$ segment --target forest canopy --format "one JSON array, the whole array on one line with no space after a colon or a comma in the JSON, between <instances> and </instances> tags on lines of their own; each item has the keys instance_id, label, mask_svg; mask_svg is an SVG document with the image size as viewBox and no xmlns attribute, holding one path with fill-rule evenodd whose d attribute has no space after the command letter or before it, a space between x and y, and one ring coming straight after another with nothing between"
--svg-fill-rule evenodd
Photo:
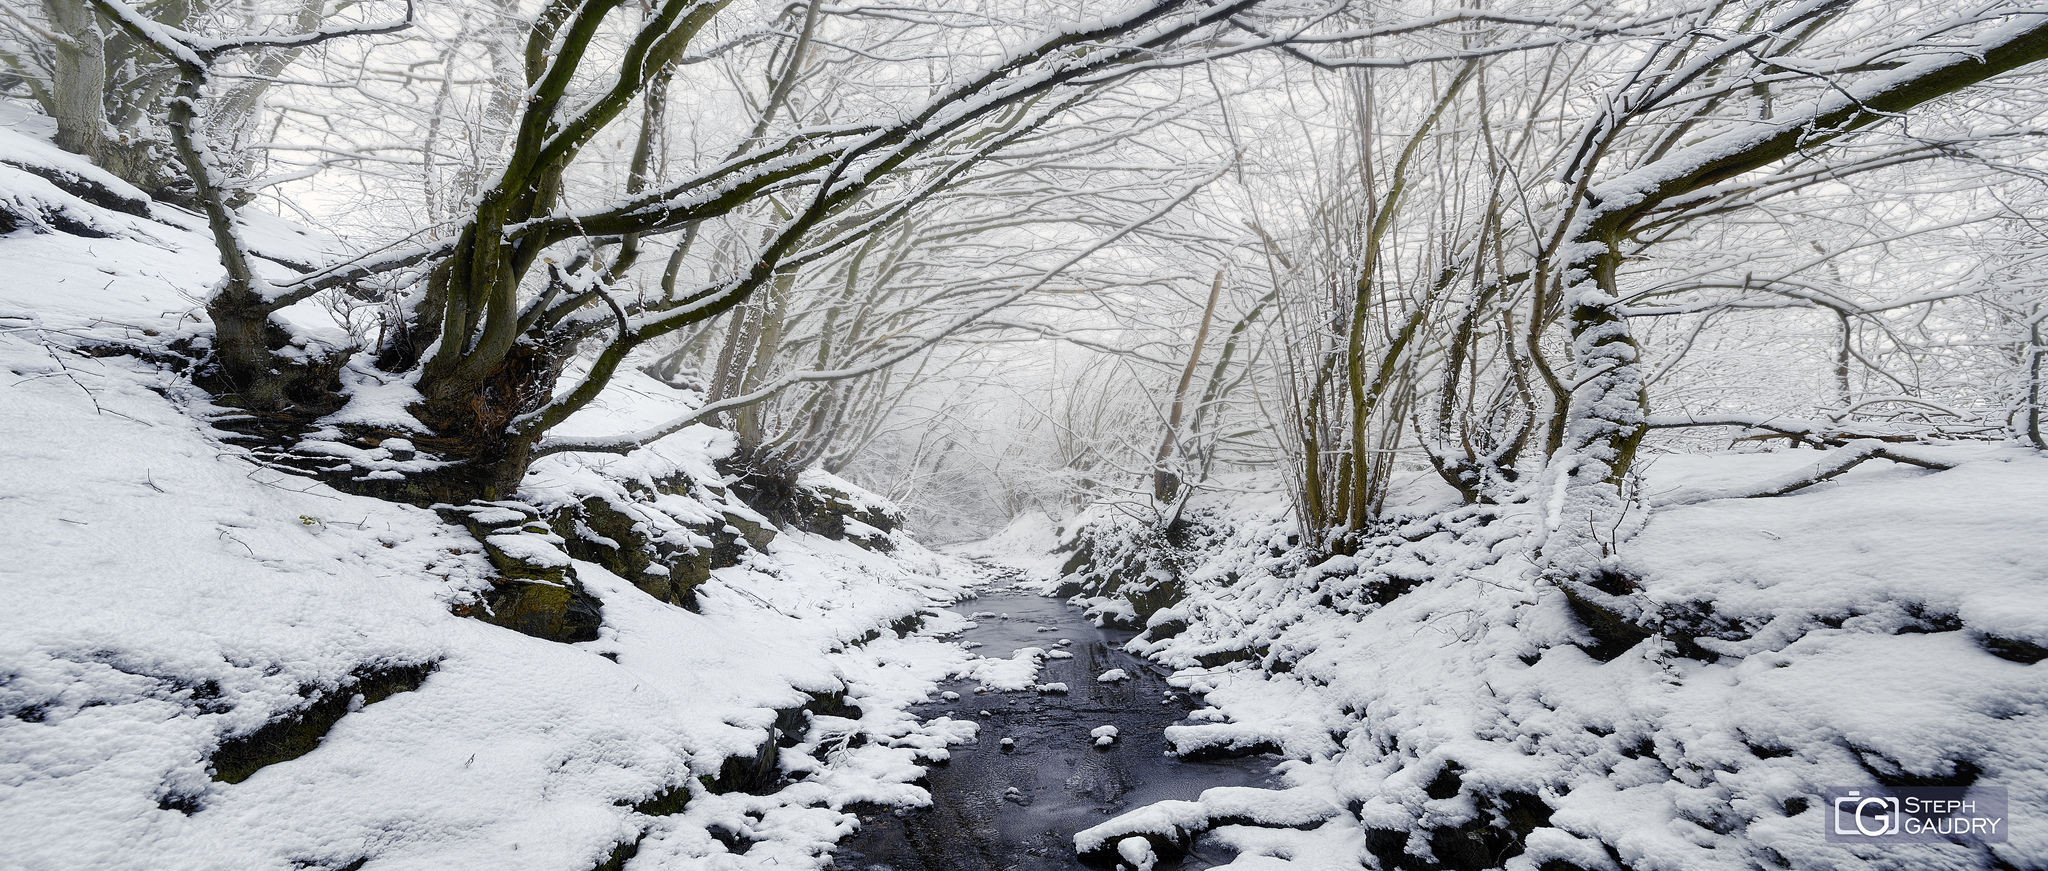
<instances>
[{"instance_id":1,"label":"forest canopy","mask_svg":"<svg viewBox=\"0 0 2048 871\"><path fill-rule=\"evenodd\" d=\"M202 302L208 324L186 343L200 382L280 464L322 468L334 484L420 505L508 497L538 455L629 451L703 420L734 430L747 474L784 480L813 465L852 476L913 505L970 502L975 524L1101 500L1171 522L1187 495L1235 469L1277 472L1307 539L1340 553L1380 519L1394 473L1429 467L1472 503L1542 480L1565 518L1545 555L1563 578L1585 574L1634 501L1642 444L1737 437L1925 465L1899 443L1932 439L2017 439L2042 448L2039 138L2048 12L2017 1L1924 6L1847 0L1523 4L1512 11L1412 2L994 2L971 7L673 0L172 2L47 0L0 17L7 88L57 120L57 141L153 196L205 215L225 274ZM694 412L637 432L565 436L557 428L635 370L701 396ZM404 438L435 462L401 481L332 472L333 447ZM265 251L244 228L264 211L331 232L324 252Z\"/></svg>"}]
</instances>

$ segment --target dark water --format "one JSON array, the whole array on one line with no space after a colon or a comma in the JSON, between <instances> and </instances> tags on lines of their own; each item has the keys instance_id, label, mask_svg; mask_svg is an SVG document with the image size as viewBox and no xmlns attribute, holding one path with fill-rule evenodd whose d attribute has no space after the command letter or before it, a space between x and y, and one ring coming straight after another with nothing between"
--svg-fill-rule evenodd
<instances>
[{"instance_id":1,"label":"dark water","mask_svg":"<svg viewBox=\"0 0 2048 871\"><path fill-rule=\"evenodd\" d=\"M1265 784L1277 757L1185 763L1167 755L1162 729L1183 719L1191 704L1185 693L1167 686L1163 671L1119 649L1135 633L1095 628L1061 601L1025 593L991 592L953 607L965 613L993 612L1010 618L981 617L960 641L983 643L974 653L1003 659L1022 646L1055 650L1058 639L1070 639L1073 658L1046 660L1037 680L1065 683L1072 689L1067 696L1026 692L973 694L974 681L957 681L942 688L960 693L958 702L938 701L916 709L926 718L944 713L978 720L983 725L977 743L952 747L952 761L931 771L932 807L912 810L859 808L863 829L842 843L832 865L841 871L1069 871L1082 867L1073 856L1072 834L1127 810L1161 800L1195 798L1207 787ZM1117 743L1098 749L1089 731L1101 725L1116 725L1120 734ZM1230 857L1196 855L1181 862L1180 869L1199 869L1229 861ZM1115 667L1134 677L1117 683L1098 683L1097 676ZM998 742L1012 738L1015 748L1005 753Z\"/></svg>"}]
</instances>

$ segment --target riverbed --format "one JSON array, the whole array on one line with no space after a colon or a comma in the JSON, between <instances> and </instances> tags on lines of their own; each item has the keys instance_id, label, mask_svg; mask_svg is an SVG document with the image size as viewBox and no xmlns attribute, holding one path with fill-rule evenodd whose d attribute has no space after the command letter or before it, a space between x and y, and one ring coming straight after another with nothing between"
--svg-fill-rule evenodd
<instances>
[{"instance_id":1,"label":"riverbed","mask_svg":"<svg viewBox=\"0 0 2048 871\"><path fill-rule=\"evenodd\" d=\"M1095 627L1062 601L1016 590L993 590L953 606L977 618L959 640L987 658L1006 658L1025 646L1068 651L1073 657L1048 659L1039 673L1039 683L1065 683L1068 693L976 692L974 680L954 681L940 689L959 694L958 701L937 701L917 707L919 715L978 719L982 728L977 742L952 748L951 762L930 770L931 807L920 809L858 808L863 828L840 845L832 867L841 871L1068 871L1084 867L1073 857L1072 834L1125 811L1161 800L1196 798L1204 788L1266 784L1278 757L1266 756L1203 762L1185 762L1167 754L1162 729L1184 719L1194 701L1165 682L1165 671L1120 649L1136 633ZM1195 853L1175 867L1189 871L1227 862L1231 857ZM1117 739L1101 746L1092 731L1114 725ZM1103 683L1097 677L1120 668L1130 679Z\"/></svg>"}]
</instances>

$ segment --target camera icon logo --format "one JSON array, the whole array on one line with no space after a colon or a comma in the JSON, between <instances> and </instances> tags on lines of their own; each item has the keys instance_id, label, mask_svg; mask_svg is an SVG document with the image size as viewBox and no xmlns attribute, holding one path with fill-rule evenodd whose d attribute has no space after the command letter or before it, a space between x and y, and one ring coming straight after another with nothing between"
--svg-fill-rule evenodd
<instances>
[{"instance_id":1,"label":"camera icon logo","mask_svg":"<svg viewBox=\"0 0 2048 871\"><path fill-rule=\"evenodd\" d=\"M1831 824L1834 835L1877 837L1900 834L1902 830L1902 814L1899 797L1884 795L1861 795L1859 791L1852 790L1834 799Z\"/></svg>"},{"instance_id":2,"label":"camera icon logo","mask_svg":"<svg viewBox=\"0 0 2048 871\"><path fill-rule=\"evenodd\" d=\"M1896 786L1827 787L1818 810L1824 840L1836 843L1885 844L1983 844L2008 842L2007 788L1999 784L1978 784L1967 787L1939 786Z\"/></svg>"}]
</instances>

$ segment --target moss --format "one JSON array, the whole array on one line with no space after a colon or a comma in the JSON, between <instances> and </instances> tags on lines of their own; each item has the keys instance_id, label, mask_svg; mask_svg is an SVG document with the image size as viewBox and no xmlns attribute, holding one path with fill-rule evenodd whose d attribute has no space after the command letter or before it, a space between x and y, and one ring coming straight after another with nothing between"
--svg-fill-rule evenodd
<instances>
[{"instance_id":1,"label":"moss","mask_svg":"<svg viewBox=\"0 0 2048 871\"><path fill-rule=\"evenodd\" d=\"M1154 613L1177 604L1186 598L1185 587L1178 579L1154 583L1141 589L1127 589L1125 597L1137 614L1141 626Z\"/></svg>"},{"instance_id":2,"label":"moss","mask_svg":"<svg viewBox=\"0 0 2048 871\"><path fill-rule=\"evenodd\" d=\"M797 708L780 709L765 738L751 755L728 757L722 762L718 774L699 778L703 787L711 793L722 794L738 792L756 795L771 794L786 784L780 766L780 752L800 745L815 716L861 717L861 709L846 702L843 691L827 693L810 693L809 701Z\"/></svg>"},{"instance_id":3,"label":"moss","mask_svg":"<svg viewBox=\"0 0 2048 871\"><path fill-rule=\"evenodd\" d=\"M1528 836L1537 829L1550 825L1551 809L1538 797L1526 792L1504 791L1498 795L1474 794L1473 799L1479 814L1463 825L1434 827L1423 830L1434 861L1426 860L1406 852L1409 836L1405 831L1372 829L1367 831L1367 847L1382 868L1403 871L1478 871L1502 867L1505 861L1523 853ZM1454 765L1447 765L1430 785L1427 793L1433 798L1455 797L1461 787Z\"/></svg>"},{"instance_id":4,"label":"moss","mask_svg":"<svg viewBox=\"0 0 2048 871\"><path fill-rule=\"evenodd\" d=\"M594 496L551 512L546 518L549 531L563 540L563 547L572 558L594 562L623 577L654 598L691 610L697 610L696 592L718 568L738 565L748 553L765 551L778 535L774 528L729 512L710 522L679 524L710 542L708 546L691 546L677 543L668 536L648 531L646 522L603 498ZM651 500L663 494L699 499L707 495L686 476L673 476L649 482L635 480L619 482L629 497L636 500Z\"/></svg>"},{"instance_id":5,"label":"moss","mask_svg":"<svg viewBox=\"0 0 2048 871\"><path fill-rule=\"evenodd\" d=\"M901 527L902 519L893 509L862 504L848 492L833 487L798 483L796 472L776 465L750 462L747 458L738 456L719 463L719 470L733 482L731 492L770 521L786 528L798 529L832 539L850 541L869 550L886 551L894 547L886 535ZM879 531L880 535L850 535L846 527L850 519Z\"/></svg>"},{"instance_id":6,"label":"moss","mask_svg":"<svg viewBox=\"0 0 2048 871\"><path fill-rule=\"evenodd\" d=\"M714 560L698 559L700 550L649 539L642 521L624 512L602 498L594 496L548 515L550 529L564 540L564 548L572 558L600 564L654 598L696 611L695 589L709 579Z\"/></svg>"},{"instance_id":7,"label":"moss","mask_svg":"<svg viewBox=\"0 0 2048 871\"><path fill-rule=\"evenodd\" d=\"M1227 664L1237 662L1248 662L1261 660L1267 652L1265 648L1242 648L1240 649L1204 654L1197 657L1198 664L1206 668L1214 668Z\"/></svg>"},{"instance_id":8,"label":"moss","mask_svg":"<svg viewBox=\"0 0 2048 871\"><path fill-rule=\"evenodd\" d=\"M455 612L535 637L566 643L595 640L602 621L601 602L583 588L568 565L543 565L526 562L492 542L492 536L514 534L543 536L567 546L569 540L555 536L534 508L517 502L473 502L458 506L437 504L436 509L445 519L468 528L499 575L475 606L458 607ZM508 510L518 516L510 520L497 520Z\"/></svg>"},{"instance_id":9,"label":"moss","mask_svg":"<svg viewBox=\"0 0 2048 871\"><path fill-rule=\"evenodd\" d=\"M565 643L572 643L596 640L602 620L601 602L573 581L565 583L538 582L507 578L498 581L482 596L484 608L472 609L469 616L538 638Z\"/></svg>"},{"instance_id":10,"label":"moss","mask_svg":"<svg viewBox=\"0 0 2048 871\"><path fill-rule=\"evenodd\" d=\"M638 583L652 562L648 538L640 530L638 521L615 508L602 498L592 496L570 508L554 512L548 519L551 530L565 540L564 549L574 558L596 563L618 575Z\"/></svg>"},{"instance_id":11,"label":"moss","mask_svg":"<svg viewBox=\"0 0 2048 871\"><path fill-rule=\"evenodd\" d=\"M1572 583L1560 585L1574 616L1594 639L1591 645L1581 645L1589 656L1600 662L1609 662L1651 637L1653 633L1620 613L1587 595Z\"/></svg>"},{"instance_id":12,"label":"moss","mask_svg":"<svg viewBox=\"0 0 2048 871\"><path fill-rule=\"evenodd\" d=\"M1185 619L1169 619L1149 626L1145 631L1144 639L1153 642L1168 640L1185 632L1190 627Z\"/></svg>"},{"instance_id":13,"label":"moss","mask_svg":"<svg viewBox=\"0 0 2048 871\"><path fill-rule=\"evenodd\" d=\"M670 572L665 579L667 596L657 596L693 611L698 610L694 592L709 580L713 571L720 568L738 565L751 548L743 527L724 522L693 525L692 530L713 542L707 547L665 549L659 563ZM773 540L771 534L763 540Z\"/></svg>"},{"instance_id":14,"label":"moss","mask_svg":"<svg viewBox=\"0 0 2048 871\"><path fill-rule=\"evenodd\" d=\"M323 694L308 692L308 703L297 710L269 722L253 732L223 741L209 760L215 781L240 783L263 768L300 757L315 750L332 727L350 711L354 697L361 694L363 706L380 702L398 693L416 690L437 667L437 662L359 668L338 689Z\"/></svg>"},{"instance_id":15,"label":"moss","mask_svg":"<svg viewBox=\"0 0 2048 871\"><path fill-rule=\"evenodd\" d=\"M650 816L668 816L683 812L687 807L691 798L691 792L686 785L676 785L658 792L648 798L630 805L635 812Z\"/></svg>"},{"instance_id":16,"label":"moss","mask_svg":"<svg viewBox=\"0 0 2048 871\"><path fill-rule=\"evenodd\" d=\"M2048 647L2022 639L2008 638L1985 634L1980 640L1986 651L1997 657L2021 664L2031 665L2048 659Z\"/></svg>"},{"instance_id":17,"label":"moss","mask_svg":"<svg viewBox=\"0 0 2048 871\"><path fill-rule=\"evenodd\" d=\"M907 636L921 628L924 624L924 614L914 613L897 619L891 622L890 628L899 638Z\"/></svg>"},{"instance_id":18,"label":"moss","mask_svg":"<svg viewBox=\"0 0 2048 871\"><path fill-rule=\"evenodd\" d=\"M738 530L742 538L756 551L765 552L776 536L775 530L734 514L726 513L724 517L726 524Z\"/></svg>"},{"instance_id":19,"label":"moss","mask_svg":"<svg viewBox=\"0 0 2048 871\"><path fill-rule=\"evenodd\" d=\"M641 841L645 839L645 832L631 840L618 843L603 861L594 866L592 871L623 871L628 861L637 856Z\"/></svg>"}]
</instances>

